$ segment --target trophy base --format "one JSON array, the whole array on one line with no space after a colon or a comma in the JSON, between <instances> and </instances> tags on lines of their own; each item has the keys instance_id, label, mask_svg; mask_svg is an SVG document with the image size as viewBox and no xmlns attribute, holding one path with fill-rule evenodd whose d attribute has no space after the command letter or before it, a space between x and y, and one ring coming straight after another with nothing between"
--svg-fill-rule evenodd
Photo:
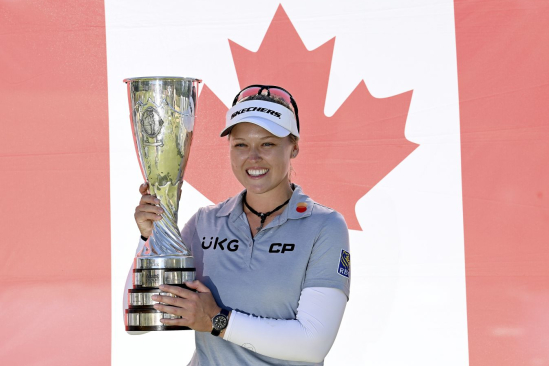
<instances>
[{"instance_id":1,"label":"trophy base","mask_svg":"<svg viewBox=\"0 0 549 366\"><path fill-rule=\"evenodd\" d=\"M180 326L166 326L162 325L164 326L127 326L125 327L126 331L161 331L180 330L192 330L191 328Z\"/></svg>"},{"instance_id":2,"label":"trophy base","mask_svg":"<svg viewBox=\"0 0 549 366\"><path fill-rule=\"evenodd\" d=\"M159 302L152 300L152 296L157 295L173 297L178 297L170 293L161 291L159 288L149 288L145 289L141 288L136 288L132 289L128 289L128 309L147 308L151 308L155 304ZM191 291L196 292L196 290L190 288L185 285L171 284L171 286L175 286Z\"/></svg>"},{"instance_id":3,"label":"trophy base","mask_svg":"<svg viewBox=\"0 0 549 366\"><path fill-rule=\"evenodd\" d=\"M161 319L177 319L181 317L161 312L151 307L142 306L138 308L125 309L126 319L126 331L155 331L178 330L191 330L190 328L183 326L174 326L166 325L160 322Z\"/></svg>"},{"instance_id":4,"label":"trophy base","mask_svg":"<svg viewBox=\"0 0 549 366\"><path fill-rule=\"evenodd\" d=\"M190 256L166 255L168 256L158 256L136 257L133 282L133 288L128 290L128 307L125 311L125 323L127 331L156 331L179 330L189 330L190 328L182 326L173 326L165 325L159 320L164 319L178 319L180 316L164 313L158 310L154 309L154 304L159 302L152 299L152 296L157 295L176 297L175 295L160 290L159 286L163 284L174 286L189 290L195 292L196 290L188 288L184 283L195 279L194 258Z\"/></svg>"},{"instance_id":5,"label":"trophy base","mask_svg":"<svg viewBox=\"0 0 549 366\"><path fill-rule=\"evenodd\" d=\"M133 282L134 288L158 288L161 284L174 285L181 285L188 281L193 281L195 278L194 257L190 256L167 255L165 256L155 256L137 257L135 261L135 268L133 271Z\"/></svg>"}]
</instances>

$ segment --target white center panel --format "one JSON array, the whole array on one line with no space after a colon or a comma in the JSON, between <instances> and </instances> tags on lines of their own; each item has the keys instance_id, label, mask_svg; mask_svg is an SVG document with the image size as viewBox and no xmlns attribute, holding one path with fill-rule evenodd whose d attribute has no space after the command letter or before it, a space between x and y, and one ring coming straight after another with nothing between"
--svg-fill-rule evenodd
<instances>
[{"instance_id":1,"label":"white center panel","mask_svg":"<svg viewBox=\"0 0 549 366\"><path fill-rule=\"evenodd\" d=\"M406 137L420 146L357 203L356 212L363 231L351 231L352 275L351 298L337 339L326 361L326 365L468 365L460 159L457 72L453 4L451 0L340 2L322 1L284 1L282 5L309 51L336 37L325 110L328 116L336 111L360 81L364 80L371 94L380 99L414 89L406 127ZM228 39L256 52L279 5L271 1L205 2L105 0L106 16L110 135L112 246L112 365L149 365L162 359L182 365L187 364L195 347L192 331L154 332L139 336L128 336L124 330L122 298L124 285L139 237L133 216L139 198L138 187L142 179L132 139L124 78L137 76L164 75L199 77L228 107L239 87ZM186 182L183 187L179 228L198 208L211 203Z\"/></svg>"}]
</instances>

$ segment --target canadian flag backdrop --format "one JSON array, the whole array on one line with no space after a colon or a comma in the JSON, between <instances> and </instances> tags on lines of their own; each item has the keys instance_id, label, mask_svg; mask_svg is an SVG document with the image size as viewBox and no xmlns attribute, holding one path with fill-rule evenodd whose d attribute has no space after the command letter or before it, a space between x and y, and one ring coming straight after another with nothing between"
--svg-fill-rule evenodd
<instances>
[{"instance_id":1,"label":"canadian flag backdrop","mask_svg":"<svg viewBox=\"0 0 549 366\"><path fill-rule=\"evenodd\" d=\"M2 181L0 263L0 360L8 365L148 365L161 362L185 366L194 351L193 332L154 332L139 336L127 335L122 322L124 287L139 237L133 218L142 179L133 143L124 77L160 75L202 78L195 134L179 210L179 227L201 206L219 202L241 190L230 170L226 140L217 137L232 99L241 87L254 83L280 84L292 92L299 104L302 137L293 180L315 199L343 213L350 229L352 261L351 299L335 343L325 365L549 366L549 79L549 6L545 0L506 0L234 1L75 1L0 0L0 176Z\"/></svg>"}]
</instances>

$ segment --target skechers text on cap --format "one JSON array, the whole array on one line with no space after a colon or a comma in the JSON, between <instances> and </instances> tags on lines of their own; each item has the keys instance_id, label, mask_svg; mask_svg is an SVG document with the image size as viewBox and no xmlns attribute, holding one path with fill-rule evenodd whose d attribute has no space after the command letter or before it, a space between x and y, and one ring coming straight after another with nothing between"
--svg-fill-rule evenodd
<instances>
[{"instance_id":1,"label":"skechers text on cap","mask_svg":"<svg viewBox=\"0 0 549 366\"><path fill-rule=\"evenodd\" d=\"M247 122L255 124L265 129L277 137L284 137L292 134L299 138L299 133L297 127L296 119L292 111L280 104L261 100L251 100L238 103L229 110L226 115L226 126L219 136L223 137L230 133L233 126L242 122Z\"/></svg>"}]
</instances>

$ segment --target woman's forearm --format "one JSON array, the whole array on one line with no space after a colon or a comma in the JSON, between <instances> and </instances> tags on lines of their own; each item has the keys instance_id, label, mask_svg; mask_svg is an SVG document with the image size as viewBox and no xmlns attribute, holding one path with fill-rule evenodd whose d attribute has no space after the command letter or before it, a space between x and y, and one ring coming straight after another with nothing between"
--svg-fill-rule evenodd
<instances>
[{"instance_id":1,"label":"woman's forearm","mask_svg":"<svg viewBox=\"0 0 549 366\"><path fill-rule=\"evenodd\" d=\"M346 295L340 289L321 287L304 288L300 297L296 318L291 320L264 318L232 311L229 325L224 334L224 339L266 356L287 360L296 361L313 362L317 363L323 360L332 346L341 322L347 301Z\"/></svg>"}]
</instances>

